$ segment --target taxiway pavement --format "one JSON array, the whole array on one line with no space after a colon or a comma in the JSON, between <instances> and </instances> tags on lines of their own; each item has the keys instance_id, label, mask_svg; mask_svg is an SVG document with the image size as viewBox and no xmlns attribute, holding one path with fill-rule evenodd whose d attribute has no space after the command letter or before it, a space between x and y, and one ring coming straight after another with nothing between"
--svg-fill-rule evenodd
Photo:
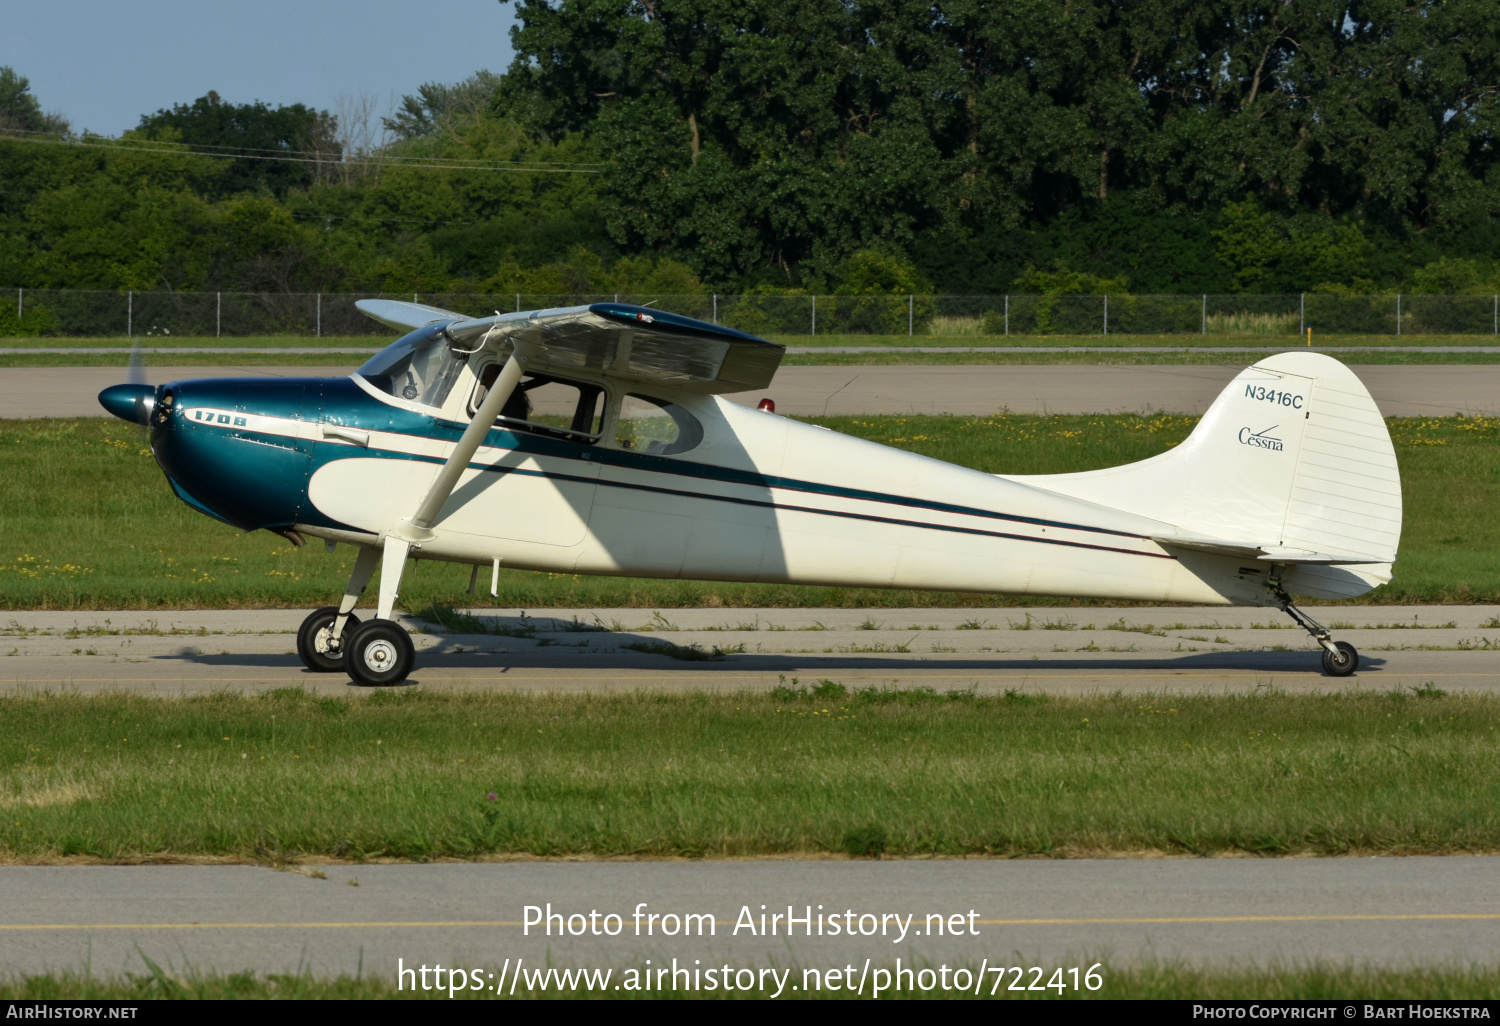
<instances>
[{"instance_id":1,"label":"taxiway pavement","mask_svg":"<svg viewBox=\"0 0 1500 1026\"><path fill-rule=\"evenodd\" d=\"M661 968L796 968L786 987L811 985L801 971L851 967L869 997L872 969L904 967L1019 967L1045 970L1099 967L1107 996L1110 971L1147 960L1206 965L1345 963L1388 966L1492 964L1500 957L1500 856L1261 859L625 861L327 865L281 872L254 866L0 866L0 965L15 974L88 968L96 976L146 971L143 956L171 971L358 973L396 983L398 966L478 969L482 986L508 988L517 966L606 969ZM710 917L702 936L665 936L651 913ZM526 930L527 907L549 905L564 925ZM786 933L787 906L797 918L813 915L813 936ZM831 937L826 917L835 914L856 931ZM643 902L643 926L636 936L634 911ZM770 914L783 916L770 936Z\"/></svg>"},{"instance_id":2,"label":"taxiway pavement","mask_svg":"<svg viewBox=\"0 0 1500 1026\"><path fill-rule=\"evenodd\" d=\"M1218 365L991 365L793 366L780 369L770 388L728 397L752 407L767 395L775 400L778 412L789 415L953 414L982 416L998 412L1070 414L1148 412L1202 414L1237 372L1255 358ZM1500 415L1500 365L1354 365L1385 416ZM0 418L104 416L96 398L101 389L124 380L124 368L62 367L0 369ZM353 368L224 366L147 367L148 381L159 382L207 376L286 376L347 374Z\"/></svg>"},{"instance_id":3,"label":"taxiway pavement","mask_svg":"<svg viewBox=\"0 0 1500 1026\"><path fill-rule=\"evenodd\" d=\"M419 659L409 684L435 688L571 691L690 690L765 690L784 682L830 679L855 687L928 687L993 693L1013 689L1081 694L1119 691L1189 693L1280 689L1315 692L1338 688L1390 691L1431 685L1447 691L1500 692L1500 620L1494 606L1366 606L1308 610L1361 651L1360 671L1349 679L1322 676L1318 649L1307 635L1274 609L1200 607L850 610L840 609L549 610L529 616L521 610L472 610L489 633L445 633L434 624L408 617ZM308 673L294 654L301 609L143 613L136 611L19 611L0 617L0 693L27 690L125 691L159 696L300 686L324 693L360 694L344 675Z\"/></svg>"}]
</instances>

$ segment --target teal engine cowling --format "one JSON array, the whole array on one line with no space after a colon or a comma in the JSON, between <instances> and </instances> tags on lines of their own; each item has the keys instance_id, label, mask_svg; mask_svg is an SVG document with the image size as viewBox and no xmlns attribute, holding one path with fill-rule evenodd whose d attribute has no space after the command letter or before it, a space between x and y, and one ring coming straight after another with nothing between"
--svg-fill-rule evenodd
<instances>
[{"instance_id":1,"label":"teal engine cowling","mask_svg":"<svg viewBox=\"0 0 1500 1026\"><path fill-rule=\"evenodd\" d=\"M316 396L318 379L206 379L175 382L156 388L147 416L152 451L177 495L199 511L247 531L263 528L279 532L290 529L305 510L314 442L293 430L265 430L267 424L296 425L301 421L308 394ZM99 401L118 416L124 407L125 394L107 389ZM140 400L131 410L146 405Z\"/></svg>"}]
</instances>

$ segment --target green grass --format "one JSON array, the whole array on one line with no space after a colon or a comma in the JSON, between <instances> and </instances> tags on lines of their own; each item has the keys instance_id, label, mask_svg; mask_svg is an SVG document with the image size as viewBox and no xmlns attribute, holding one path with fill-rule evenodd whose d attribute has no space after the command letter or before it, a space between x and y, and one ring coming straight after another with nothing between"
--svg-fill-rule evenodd
<instances>
[{"instance_id":1,"label":"green grass","mask_svg":"<svg viewBox=\"0 0 1500 1026\"><path fill-rule=\"evenodd\" d=\"M1254 968L1203 968L1174 963L1154 963L1104 971L1104 985L1096 992L1066 993L1067 999L1254 1000L1491 1000L1500 988L1500 969L1488 966L1389 969L1343 964ZM447 990L398 990L392 981L377 976L317 978L310 974L261 976L254 973L168 972L157 966L152 972L95 978L69 972L19 977L0 983L0 1000L139 1000L162 999L230 1000L249 999L450 999ZM524 998L570 997L639 998L650 1000L678 998L760 998L765 994L717 991L688 994L578 991L524 992ZM1011 992L1002 987L995 997L1007 1000L1057 1000L1052 991L1044 994ZM849 994L797 992L798 998L849 999ZM968 995L935 991L917 997L973 999ZM458 991L457 998L494 1000L493 994ZM802 966L792 965L790 982L802 981ZM905 999L913 994L882 994L882 1000ZM972 964L956 967L977 971L983 966ZM990 997L987 983L981 996Z\"/></svg>"},{"instance_id":2,"label":"green grass","mask_svg":"<svg viewBox=\"0 0 1500 1026\"><path fill-rule=\"evenodd\" d=\"M1191 350L1219 346L1281 347L1298 344L1295 336L1233 335L1185 335L1155 336L934 336L800 335L774 336L775 341L794 348L873 347L883 349L917 346L934 348L1003 346L1033 348L1036 353L802 353L786 356L784 365L988 364L1223 364L1236 362L1231 355ZM1379 336L1329 336L1316 339L1318 344L1359 349L1348 358L1360 364L1500 363L1500 353L1389 352L1389 347L1418 345L1478 348L1500 344L1490 336ZM149 366L268 366L351 367L363 361L357 353L310 353L150 354L144 358ZM382 336L323 338L275 336L246 338L142 338L143 345L172 347L295 348L330 346L378 348L392 339ZM39 353L0 354L0 367L127 366L128 355ZM130 346L128 338L0 338L0 348L77 348ZM1131 347L1184 347L1186 353L1130 353ZM1046 348L1088 346L1088 353L1052 353Z\"/></svg>"},{"instance_id":3,"label":"green grass","mask_svg":"<svg viewBox=\"0 0 1500 1026\"><path fill-rule=\"evenodd\" d=\"M146 379L154 384L163 381L158 368L169 366L182 367L305 366L311 368L342 368L338 371L325 371L321 373L347 373L365 361L360 354L343 353L309 354L246 353L242 354L218 354L186 353L178 355L151 355L144 358ZM129 362L128 355L0 354L0 368L22 367L120 367L122 381Z\"/></svg>"},{"instance_id":4,"label":"green grass","mask_svg":"<svg viewBox=\"0 0 1500 1026\"><path fill-rule=\"evenodd\" d=\"M1142 353L1125 350L1115 351L1092 350L1086 353L921 353L882 352L864 353L790 354L782 360L782 366L980 365L1159 365L1165 366L1205 365L1242 367L1256 356L1252 354L1194 353ZM1375 349L1348 354L1345 358L1351 365L1486 365L1500 362L1500 353L1454 353L1392 352Z\"/></svg>"},{"instance_id":5,"label":"green grass","mask_svg":"<svg viewBox=\"0 0 1500 1026\"><path fill-rule=\"evenodd\" d=\"M909 353L895 352L807 354L790 354L783 359L782 366L980 365L1216 365L1243 367L1247 360L1234 354L1106 352L1097 350L1086 353L1057 353L1043 352L1015 354L973 353ZM156 383L162 379L151 368L168 366L215 367L270 366L283 367L338 368L337 373L346 373L364 361L358 354L280 354L274 353L190 354L146 357L146 378ZM1485 365L1500 362L1500 354L1397 352L1367 350L1348 356L1351 365ZM88 355L0 355L0 367L118 367L124 370L128 364L128 356Z\"/></svg>"},{"instance_id":6,"label":"green grass","mask_svg":"<svg viewBox=\"0 0 1500 1026\"><path fill-rule=\"evenodd\" d=\"M826 682L811 690L794 681L770 693L586 695L380 691L358 698L320 697L290 688L248 698L231 694L169 699L124 695L13 695L0 700L0 854L25 863L71 856L113 861L201 856L277 864L314 855L347 860L477 858L493 854L716 857L785 854L1053 856L1111 852L1300 854L1481 852L1500 850L1500 700L1444 694L1436 688L1392 694L1058 697L846 689Z\"/></svg>"},{"instance_id":7,"label":"green grass","mask_svg":"<svg viewBox=\"0 0 1500 1026\"><path fill-rule=\"evenodd\" d=\"M1155 335L1126 334L960 335L776 334L768 339L790 347L969 347L1036 347L1087 346L1091 348L1163 347L1193 348L1233 346L1283 347L1301 345L1306 341L1294 332L1289 334L1229 333L1182 333ZM144 348L211 347L255 348L329 346L381 347L394 339L394 333L351 336L244 336L208 337L178 336L22 337L0 338L0 348L61 348L128 347L138 340ZM1500 346L1500 337L1489 335L1368 335L1319 333L1314 337L1314 345L1336 347L1449 346L1473 347Z\"/></svg>"},{"instance_id":8,"label":"green grass","mask_svg":"<svg viewBox=\"0 0 1500 1026\"><path fill-rule=\"evenodd\" d=\"M892 347L1041 347L1086 346L1092 348L1164 347L1200 348L1207 347L1282 347L1303 345L1306 340L1294 331L1288 334L1232 333L1181 333L1154 335L1135 334L1037 335L860 335L856 334L772 335L770 339L783 345L800 347L845 346ZM1404 346L1444 346L1483 347L1500 345L1500 337L1489 335L1368 335L1315 333L1314 346L1365 348Z\"/></svg>"},{"instance_id":9,"label":"green grass","mask_svg":"<svg viewBox=\"0 0 1500 1026\"><path fill-rule=\"evenodd\" d=\"M342 591L355 553L346 545L330 556L315 543L300 551L268 533L244 534L196 513L175 498L144 447L141 430L119 421L92 418L76 420L0 421L0 609L306 607L325 604ZM1375 603L1500 602L1500 445L1500 418L1391 419L1405 490L1406 520L1395 581L1358 601ZM852 417L815 419L814 423L989 472L1054 473L1117 465L1156 455L1187 436L1195 420L1176 416L998 416L988 417ZM1028 605L1057 601L986 595L591 577L502 570L498 604L513 607L879 607ZM402 601L409 610L464 604L469 570L457 565L419 562L405 576Z\"/></svg>"},{"instance_id":10,"label":"green grass","mask_svg":"<svg viewBox=\"0 0 1500 1026\"><path fill-rule=\"evenodd\" d=\"M1401 854L1491 851L1500 837L1496 736L1500 700L1444 694L1434 688L1389 695L1366 694L1059 698L1015 693L989 698L927 690L850 692L833 681L790 682L768 695L536 695L379 692L351 700L295 691L161 700L117 695L0 698L6 732L0 746L0 855L14 862L50 862L66 856L125 862L205 857L283 865L322 856L343 860L469 858L493 855L703 856L846 853L857 856L1062 855L1157 851L1187 854ZM1105 969L1101 991L1066 998L1450 999L1490 997L1500 982L1495 967L1450 965L1395 969L1331 963L1212 968L1149 961ZM389 978L204 972L149 964L149 973L96 978L62 972L0 980L0 1000L434 997L436 992L398 992Z\"/></svg>"},{"instance_id":11,"label":"green grass","mask_svg":"<svg viewBox=\"0 0 1500 1026\"><path fill-rule=\"evenodd\" d=\"M129 348L138 341L143 348L178 348L213 347L217 348L318 347L359 347L377 349L395 340L392 333L355 336L273 336L197 337L190 336L84 337L20 337L0 338L0 348L24 348L28 349L120 347Z\"/></svg>"}]
</instances>

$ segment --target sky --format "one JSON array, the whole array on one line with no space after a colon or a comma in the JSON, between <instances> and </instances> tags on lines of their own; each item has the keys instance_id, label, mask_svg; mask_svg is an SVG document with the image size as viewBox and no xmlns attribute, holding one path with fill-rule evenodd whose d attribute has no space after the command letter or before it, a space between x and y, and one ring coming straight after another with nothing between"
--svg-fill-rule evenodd
<instances>
[{"instance_id":1,"label":"sky","mask_svg":"<svg viewBox=\"0 0 1500 1026\"><path fill-rule=\"evenodd\" d=\"M482 68L503 72L513 58L509 40L514 5L491 0L173 0L0 0L0 62L26 77L43 109L68 117L73 129L113 136L136 126L142 115L216 91L229 103L305 104L337 113L339 96L373 95L381 115L424 82L455 83Z\"/></svg>"}]
</instances>

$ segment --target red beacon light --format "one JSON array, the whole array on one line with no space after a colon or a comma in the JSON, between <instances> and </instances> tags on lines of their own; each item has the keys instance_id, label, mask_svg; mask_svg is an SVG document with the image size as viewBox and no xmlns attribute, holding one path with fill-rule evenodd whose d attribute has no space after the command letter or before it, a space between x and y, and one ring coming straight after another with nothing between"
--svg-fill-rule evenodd
<instances>
[{"instance_id":1,"label":"red beacon light","mask_svg":"<svg viewBox=\"0 0 1500 1026\"><path fill-rule=\"evenodd\" d=\"M763 412L775 413L775 403L771 398L767 397L760 400L758 404L757 409Z\"/></svg>"}]
</instances>

